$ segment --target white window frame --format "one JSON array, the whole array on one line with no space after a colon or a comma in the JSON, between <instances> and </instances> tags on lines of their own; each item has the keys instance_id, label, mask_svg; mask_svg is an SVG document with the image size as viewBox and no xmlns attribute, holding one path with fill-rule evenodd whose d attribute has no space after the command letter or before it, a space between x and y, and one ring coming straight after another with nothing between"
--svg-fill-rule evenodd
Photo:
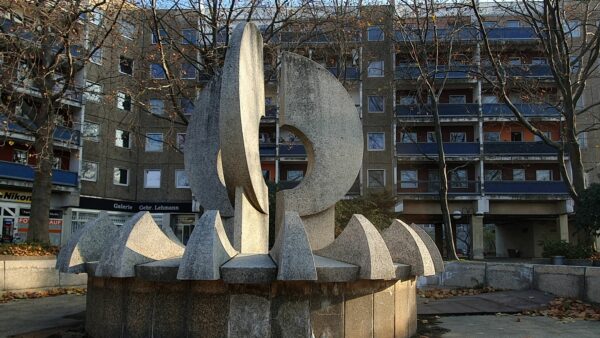
<instances>
[{"instance_id":1,"label":"white window frame","mask_svg":"<svg viewBox=\"0 0 600 338\"><path fill-rule=\"evenodd\" d=\"M92 161L88 161L84 160L83 162L82 160L82 169L80 175L80 179L83 181L97 182L98 177L99 173L99 162ZM95 166L95 174L93 178L87 178L83 175L84 171L84 165L85 163L94 164Z\"/></svg>"},{"instance_id":2,"label":"white window frame","mask_svg":"<svg viewBox=\"0 0 600 338\"><path fill-rule=\"evenodd\" d=\"M99 26L101 25L104 18L104 12L102 9L98 8L96 8L91 14L90 23L95 24L93 25Z\"/></svg>"},{"instance_id":3,"label":"white window frame","mask_svg":"<svg viewBox=\"0 0 600 338\"><path fill-rule=\"evenodd\" d=\"M101 129L100 124L98 123L93 122L89 121L84 121L82 128L82 133L81 135L84 140L98 143L99 141L100 143ZM94 136L86 136L85 132L87 131L86 126L88 126L89 125L93 125L97 126L97 134Z\"/></svg>"},{"instance_id":4,"label":"white window frame","mask_svg":"<svg viewBox=\"0 0 600 338\"><path fill-rule=\"evenodd\" d=\"M130 40L134 40L135 31L136 27L135 24L134 24L129 21L120 18L119 23L119 32L121 35L123 37ZM132 30L131 31L127 30L124 29L125 26L129 26L126 28L131 28ZM127 34L131 34L132 35L127 35Z\"/></svg>"},{"instance_id":5,"label":"white window frame","mask_svg":"<svg viewBox=\"0 0 600 338\"><path fill-rule=\"evenodd\" d=\"M367 172L367 187L372 188L385 188L386 184L386 170L384 169L368 169ZM371 181L371 172L381 172L383 173L382 178L382 185L380 186L373 185Z\"/></svg>"},{"instance_id":6,"label":"white window frame","mask_svg":"<svg viewBox=\"0 0 600 338\"><path fill-rule=\"evenodd\" d=\"M419 182L418 179L418 170L414 169L406 169L404 170L400 170L400 187L404 189L418 189ZM414 175L415 180L404 180L405 174L409 174L407 173L411 173L411 177L413 176L412 173L414 173Z\"/></svg>"},{"instance_id":7,"label":"white window frame","mask_svg":"<svg viewBox=\"0 0 600 338\"><path fill-rule=\"evenodd\" d=\"M124 149L131 149L131 132L126 130L120 129L115 129L115 139L114 143L115 147L116 147ZM127 147L118 145L117 143L119 138L118 134L119 130L123 135L123 133L127 133L128 139L127 137L128 143ZM122 134L121 136L121 140L123 140Z\"/></svg>"},{"instance_id":8,"label":"white window frame","mask_svg":"<svg viewBox=\"0 0 600 338\"><path fill-rule=\"evenodd\" d=\"M130 112L132 107L132 99L130 95L124 92L117 92L117 107L118 109ZM127 102L127 98L129 97L129 109L125 109L125 102Z\"/></svg>"},{"instance_id":9,"label":"white window frame","mask_svg":"<svg viewBox=\"0 0 600 338\"><path fill-rule=\"evenodd\" d=\"M147 189L160 189L161 187L161 183L162 173L160 169L144 169L144 188ZM149 186L148 179L148 174L151 172L158 172L158 186Z\"/></svg>"},{"instance_id":10,"label":"white window frame","mask_svg":"<svg viewBox=\"0 0 600 338\"><path fill-rule=\"evenodd\" d=\"M118 68L118 72L121 74L134 77L133 76L133 75L135 71L135 60L132 58L128 57L124 55L120 55L119 57ZM121 58L128 59L126 60L131 60L131 74L122 71L121 68Z\"/></svg>"},{"instance_id":11,"label":"white window frame","mask_svg":"<svg viewBox=\"0 0 600 338\"><path fill-rule=\"evenodd\" d=\"M83 94L86 102L88 101L91 102L97 103L101 102L103 93L103 88L102 84L97 83L90 81L86 81L85 86L85 90ZM97 87L100 90L96 90Z\"/></svg>"},{"instance_id":12,"label":"white window frame","mask_svg":"<svg viewBox=\"0 0 600 338\"><path fill-rule=\"evenodd\" d=\"M146 133L145 136L146 136L145 145L144 150L145 148L145 152L161 152L163 151L164 135L163 133ZM161 143L160 144L160 149L156 150L149 150L149 146L150 146L152 141ZM160 135L161 140L159 141L158 141L150 135Z\"/></svg>"},{"instance_id":13,"label":"white window frame","mask_svg":"<svg viewBox=\"0 0 600 338\"><path fill-rule=\"evenodd\" d=\"M129 186L130 178L130 169L126 168L113 167L113 185L122 186ZM124 184L115 182L115 179L114 174L116 169L121 170L125 170L126 172L126 183Z\"/></svg>"},{"instance_id":14,"label":"white window frame","mask_svg":"<svg viewBox=\"0 0 600 338\"><path fill-rule=\"evenodd\" d=\"M385 132L368 132L367 135L367 147L368 151L385 151L385 142L386 144L385 136ZM375 136L376 135L382 135L382 147L381 149L373 148L371 146L370 140L371 136Z\"/></svg>"},{"instance_id":15,"label":"white window frame","mask_svg":"<svg viewBox=\"0 0 600 338\"><path fill-rule=\"evenodd\" d=\"M426 142L429 143L437 143L436 138L436 133L433 131L428 131L426 134Z\"/></svg>"},{"instance_id":16,"label":"white window frame","mask_svg":"<svg viewBox=\"0 0 600 338\"><path fill-rule=\"evenodd\" d=\"M385 73L385 64L384 60L376 60L368 63L367 72L367 77L372 78L379 78L384 77Z\"/></svg>"},{"instance_id":17,"label":"white window frame","mask_svg":"<svg viewBox=\"0 0 600 338\"><path fill-rule=\"evenodd\" d=\"M190 187L190 185L189 178L185 169L176 169L175 172L175 185L177 189L189 189ZM178 177L182 172L186 177L187 179L187 186L178 184L180 183Z\"/></svg>"},{"instance_id":18,"label":"white window frame","mask_svg":"<svg viewBox=\"0 0 600 338\"><path fill-rule=\"evenodd\" d=\"M90 62L97 65L102 65L103 63L103 50L100 46L100 48L97 48L90 56ZM95 58L99 58L98 60Z\"/></svg>"}]
</instances>

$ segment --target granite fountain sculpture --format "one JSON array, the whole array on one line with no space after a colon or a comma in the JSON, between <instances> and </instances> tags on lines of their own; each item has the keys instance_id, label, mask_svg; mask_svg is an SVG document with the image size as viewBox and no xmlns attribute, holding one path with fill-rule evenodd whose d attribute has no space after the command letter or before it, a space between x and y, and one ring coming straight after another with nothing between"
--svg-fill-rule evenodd
<instances>
[{"instance_id":1,"label":"granite fountain sculpture","mask_svg":"<svg viewBox=\"0 0 600 338\"><path fill-rule=\"evenodd\" d=\"M94 337L409 337L416 331L416 299L415 276L436 274L444 269L441 257L431 238L420 228L397 220L381 234L363 215L354 215L341 234L334 239L334 206L350 188L361 167L363 147L362 126L352 101L345 89L327 70L311 60L292 53L282 53L279 83L281 127L292 131L302 139L308 155L308 171L302 182L295 188L278 192L276 198L276 241L269 250L268 193L260 168L258 129L264 106L262 38L254 23L237 25L233 34L222 72L216 75L201 94L187 132L185 163L193 194L206 211L198 220L186 246L182 245L170 230L159 228L148 212L140 212L120 227L114 225L107 214L102 214L75 234L59 254L57 267L61 272L88 273L86 332Z\"/></svg>"}]
</instances>

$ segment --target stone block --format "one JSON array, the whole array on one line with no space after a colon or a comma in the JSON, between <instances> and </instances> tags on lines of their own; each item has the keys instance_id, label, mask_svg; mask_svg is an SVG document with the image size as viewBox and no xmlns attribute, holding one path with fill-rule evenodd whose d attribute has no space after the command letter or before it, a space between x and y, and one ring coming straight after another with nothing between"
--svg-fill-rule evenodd
<instances>
[{"instance_id":1,"label":"stone block","mask_svg":"<svg viewBox=\"0 0 600 338\"><path fill-rule=\"evenodd\" d=\"M103 301L104 287L104 278L93 277L94 275L88 275L88 281L86 297L86 309L85 313L86 317L85 322L85 328L86 332L93 334L102 330L103 316L102 318L104 299Z\"/></svg>"},{"instance_id":2,"label":"stone block","mask_svg":"<svg viewBox=\"0 0 600 338\"><path fill-rule=\"evenodd\" d=\"M279 295L271 299L271 337L276 338L285 338L290 337L307 338L311 338L310 306L309 299L303 296L289 295Z\"/></svg>"},{"instance_id":3,"label":"stone block","mask_svg":"<svg viewBox=\"0 0 600 338\"><path fill-rule=\"evenodd\" d=\"M230 304L228 320L228 338L262 338L271 336L270 313L270 302L268 298L249 294L235 294L230 296Z\"/></svg>"},{"instance_id":4,"label":"stone block","mask_svg":"<svg viewBox=\"0 0 600 338\"><path fill-rule=\"evenodd\" d=\"M554 265L534 265L534 275L533 284L535 289L553 294L557 296L582 299L584 297L585 279L585 267Z\"/></svg>"},{"instance_id":5,"label":"stone block","mask_svg":"<svg viewBox=\"0 0 600 338\"><path fill-rule=\"evenodd\" d=\"M227 337L229 308L230 304L230 296L227 292L227 286L221 281L205 281L207 282L190 281L190 293L187 303L187 324L189 337Z\"/></svg>"},{"instance_id":6,"label":"stone block","mask_svg":"<svg viewBox=\"0 0 600 338\"><path fill-rule=\"evenodd\" d=\"M409 332L410 328L409 321L411 311L408 309L409 291L409 280L404 280L402 281L397 281L394 286L394 295L395 299L394 308L394 318L395 338L410 338Z\"/></svg>"},{"instance_id":7,"label":"stone block","mask_svg":"<svg viewBox=\"0 0 600 338\"><path fill-rule=\"evenodd\" d=\"M4 262L4 289L8 290L31 289L36 288L55 287L59 285L59 272L55 269L56 261L54 260L8 260Z\"/></svg>"},{"instance_id":8,"label":"stone block","mask_svg":"<svg viewBox=\"0 0 600 338\"><path fill-rule=\"evenodd\" d=\"M492 263L487 262L486 273L487 286L504 290L527 290L533 288L533 265L529 264L514 264Z\"/></svg>"},{"instance_id":9,"label":"stone block","mask_svg":"<svg viewBox=\"0 0 600 338\"><path fill-rule=\"evenodd\" d=\"M354 281L358 279L359 272L359 268L358 266L327 258L315 255L314 259L319 282L343 282Z\"/></svg>"},{"instance_id":10,"label":"stone block","mask_svg":"<svg viewBox=\"0 0 600 338\"><path fill-rule=\"evenodd\" d=\"M277 264L277 280L317 280L317 272L311 247L302 221L297 212L286 211L282 221L281 229L278 234L274 245L269 254Z\"/></svg>"},{"instance_id":11,"label":"stone block","mask_svg":"<svg viewBox=\"0 0 600 338\"><path fill-rule=\"evenodd\" d=\"M268 254L238 254L238 255L223 265L220 271L222 278L225 283L236 284L252 284L269 283L276 279L277 268L276 266Z\"/></svg>"},{"instance_id":12,"label":"stone block","mask_svg":"<svg viewBox=\"0 0 600 338\"><path fill-rule=\"evenodd\" d=\"M447 262L445 265L445 271L441 274L442 285L447 286L463 287L468 288L485 286L486 280L485 276L486 270L486 263L480 262L471 262L460 261L456 262Z\"/></svg>"},{"instance_id":13,"label":"stone block","mask_svg":"<svg viewBox=\"0 0 600 338\"><path fill-rule=\"evenodd\" d=\"M157 261L149 263L141 264L135 266L135 273L138 278L149 281L164 282L173 282L177 281L177 275L181 260L181 258L175 258L173 259L169 259Z\"/></svg>"},{"instance_id":14,"label":"stone block","mask_svg":"<svg viewBox=\"0 0 600 338\"><path fill-rule=\"evenodd\" d=\"M408 280L407 290L408 289L407 309L408 317L408 334L410 338L415 335L417 331L417 301L416 284L416 280L414 276Z\"/></svg>"},{"instance_id":15,"label":"stone block","mask_svg":"<svg viewBox=\"0 0 600 338\"><path fill-rule=\"evenodd\" d=\"M395 300L394 295L394 282L389 282L390 284L388 287L374 293L373 298L373 337L384 338L394 338L394 319L395 321L394 312L395 311L394 304Z\"/></svg>"},{"instance_id":16,"label":"stone block","mask_svg":"<svg viewBox=\"0 0 600 338\"><path fill-rule=\"evenodd\" d=\"M127 291L123 293L123 302L127 309L123 315L124 323L123 327L124 333L123 335L127 337L148 337L152 336L155 322L154 314L155 308L155 299L156 295L159 291L153 282L142 280L135 278L130 281ZM112 324L113 319L109 316L104 319L112 322L111 325L120 324L118 323ZM122 281L122 279L115 279L118 281ZM113 306L111 303L107 306Z\"/></svg>"},{"instance_id":17,"label":"stone block","mask_svg":"<svg viewBox=\"0 0 600 338\"><path fill-rule=\"evenodd\" d=\"M404 264L411 266L412 274L418 276L427 275L433 275L436 273L433 260L428 248L423 241L418 233L408 225L400 220L395 219L389 227L384 230L381 235L386 244L393 262Z\"/></svg>"},{"instance_id":18,"label":"stone block","mask_svg":"<svg viewBox=\"0 0 600 338\"><path fill-rule=\"evenodd\" d=\"M587 267L585 271L585 288L586 286L585 295L585 300L591 302L595 303L600 304L600 267Z\"/></svg>"},{"instance_id":19,"label":"stone block","mask_svg":"<svg viewBox=\"0 0 600 338\"><path fill-rule=\"evenodd\" d=\"M341 285L336 283L318 283L313 285L310 300L311 324L314 337L340 338L344 337L344 296L342 293Z\"/></svg>"},{"instance_id":20,"label":"stone block","mask_svg":"<svg viewBox=\"0 0 600 338\"><path fill-rule=\"evenodd\" d=\"M344 337L353 338L372 338L374 333L373 320L373 295L370 291L365 293L349 294L345 294L344 323L345 321L344 333Z\"/></svg>"},{"instance_id":21,"label":"stone block","mask_svg":"<svg viewBox=\"0 0 600 338\"><path fill-rule=\"evenodd\" d=\"M152 320L152 337L163 337L167 338L174 337L185 337L187 329L186 324L186 304L189 288L189 282L185 281L173 283L154 283L154 304Z\"/></svg>"},{"instance_id":22,"label":"stone block","mask_svg":"<svg viewBox=\"0 0 600 338\"><path fill-rule=\"evenodd\" d=\"M4 291L5 289L5 261L0 261L0 291Z\"/></svg>"},{"instance_id":23,"label":"stone block","mask_svg":"<svg viewBox=\"0 0 600 338\"><path fill-rule=\"evenodd\" d=\"M394 263L395 273L395 278L399 280L405 280L411 277L412 275L412 267L408 265L404 264Z\"/></svg>"},{"instance_id":24,"label":"stone block","mask_svg":"<svg viewBox=\"0 0 600 338\"><path fill-rule=\"evenodd\" d=\"M128 314L132 311L126 307L126 296L128 293L129 280L121 278L105 278L104 281L102 295L102 303L100 315L101 320L99 330L95 332L101 337L111 338L114 337L119 337L123 334L124 326ZM148 297L141 299L136 309L143 311L147 303L145 303ZM150 316L141 319L141 321L147 320L152 317ZM97 335L92 335L96 338Z\"/></svg>"},{"instance_id":25,"label":"stone block","mask_svg":"<svg viewBox=\"0 0 600 338\"><path fill-rule=\"evenodd\" d=\"M59 282L58 286L63 287L82 286L87 284L88 276L86 273L75 274L69 273L65 273L59 272Z\"/></svg>"}]
</instances>

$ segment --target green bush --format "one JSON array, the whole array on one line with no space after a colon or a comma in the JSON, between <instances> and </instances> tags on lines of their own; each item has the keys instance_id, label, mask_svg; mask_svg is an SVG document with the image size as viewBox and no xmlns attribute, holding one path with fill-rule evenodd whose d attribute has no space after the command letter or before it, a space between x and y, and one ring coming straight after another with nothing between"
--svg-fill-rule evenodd
<instances>
[{"instance_id":1,"label":"green bush","mask_svg":"<svg viewBox=\"0 0 600 338\"><path fill-rule=\"evenodd\" d=\"M340 234L351 218L353 214L361 214L364 216L380 230L389 226L396 216L394 209L396 202L396 196L389 192L383 192L379 193L373 193L366 196L359 196L352 199L342 200L336 203L335 208L335 216L336 236Z\"/></svg>"},{"instance_id":2,"label":"green bush","mask_svg":"<svg viewBox=\"0 0 600 338\"><path fill-rule=\"evenodd\" d=\"M555 256L563 256L569 259L583 259L588 258L593 254L590 248L586 246L578 244L572 244L567 242L563 240L547 240L543 242L543 251L542 256L547 258Z\"/></svg>"}]
</instances>

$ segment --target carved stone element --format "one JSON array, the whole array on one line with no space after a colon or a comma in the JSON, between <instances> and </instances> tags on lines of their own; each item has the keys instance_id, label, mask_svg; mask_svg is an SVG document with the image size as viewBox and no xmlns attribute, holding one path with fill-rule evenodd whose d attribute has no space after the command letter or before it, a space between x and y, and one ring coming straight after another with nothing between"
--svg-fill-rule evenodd
<instances>
[{"instance_id":1,"label":"carved stone element","mask_svg":"<svg viewBox=\"0 0 600 338\"><path fill-rule=\"evenodd\" d=\"M412 274L416 276L427 276L435 274L435 268L429 250L419 235L409 226L405 223L396 219L388 228L383 231L382 236L394 262L410 265L412 270Z\"/></svg>"},{"instance_id":2,"label":"carved stone element","mask_svg":"<svg viewBox=\"0 0 600 338\"><path fill-rule=\"evenodd\" d=\"M102 277L131 277L135 276L135 265L160 260L178 257L182 256L185 248L179 243L171 241L154 221L149 212L139 212L119 228L118 238L117 236L111 246L107 247L102 254L96 271L96 275Z\"/></svg>"},{"instance_id":3,"label":"carved stone element","mask_svg":"<svg viewBox=\"0 0 600 338\"><path fill-rule=\"evenodd\" d=\"M437 246L429 234L424 230L420 227L414 224L409 225L419 236L427 248L432 259L435 271L435 274L441 273L445 270L445 266L440 252Z\"/></svg>"},{"instance_id":4,"label":"carved stone element","mask_svg":"<svg viewBox=\"0 0 600 338\"><path fill-rule=\"evenodd\" d=\"M335 240L332 244L322 249L314 252L316 254L325 257L360 266L359 278L363 279L382 279L386 280L395 278L395 268L392 259L383 239L374 225L361 215L354 214L345 229Z\"/></svg>"},{"instance_id":5,"label":"carved stone element","mask_svg":"<svg viewBox=\"0 0 600 338\"><path fill-rule=\"evenodd\" d=\"M278 204L277 218L280 220L285 210L298 212L306 226L311 246L315 250L325 247L334 240L334 222L332 206L348 192L354 182L362 164L363 139L362 126L358 114L353 114L355 109L353 101L341 83L331 75L329 71L313 61L298 55L284 52L282 56L281 74L279 87L280 99L280 110L279 117L282 129L290 130L303 141L308 157L308 170L301 183L293 189L281 191L277 197Z\"/></svg>"},{"instance_id":6,"label":"carved stone element","mask_svg":"<svg viewBox=\"0 0 600 338\"><path fill-rule=\"evenodd\" d=\"M270 254L272 258L276 263L278 268L277 280L317 280L317 273L314 259L305 228L299 215L295 212L286 212L283 220L283 224Z\"/></svg>"},{"instance_id":7,"label":"carved stone element","mask_svg":"<svg viewBox=\"0 0 600 338\"><path fill-rule=\"evenodd\" d=\"M56 268L61 272L70 273L85 273L85 263L99 260L104 249L110 245L113 240L117 237L119 229L111 220L109 216L106 212L101 212L97 218L86 223L84 227L71 236L68 242L61 250L57 258Z\"/></svg>"},{"instance_id":8,"label":"carved stone element","mask_svg":"<svg viewBox=\"0 0 600 338\"><path fill-rule=\"evenodd\" d=\"M220 266L235 256L237 252L231 245L224 230L220 215L218 210L207 210L197 222L191 236L187 242L187 246L179 266L177 278L183 280L216 280L220 279Z\"/></svg>"}]
</instances>

